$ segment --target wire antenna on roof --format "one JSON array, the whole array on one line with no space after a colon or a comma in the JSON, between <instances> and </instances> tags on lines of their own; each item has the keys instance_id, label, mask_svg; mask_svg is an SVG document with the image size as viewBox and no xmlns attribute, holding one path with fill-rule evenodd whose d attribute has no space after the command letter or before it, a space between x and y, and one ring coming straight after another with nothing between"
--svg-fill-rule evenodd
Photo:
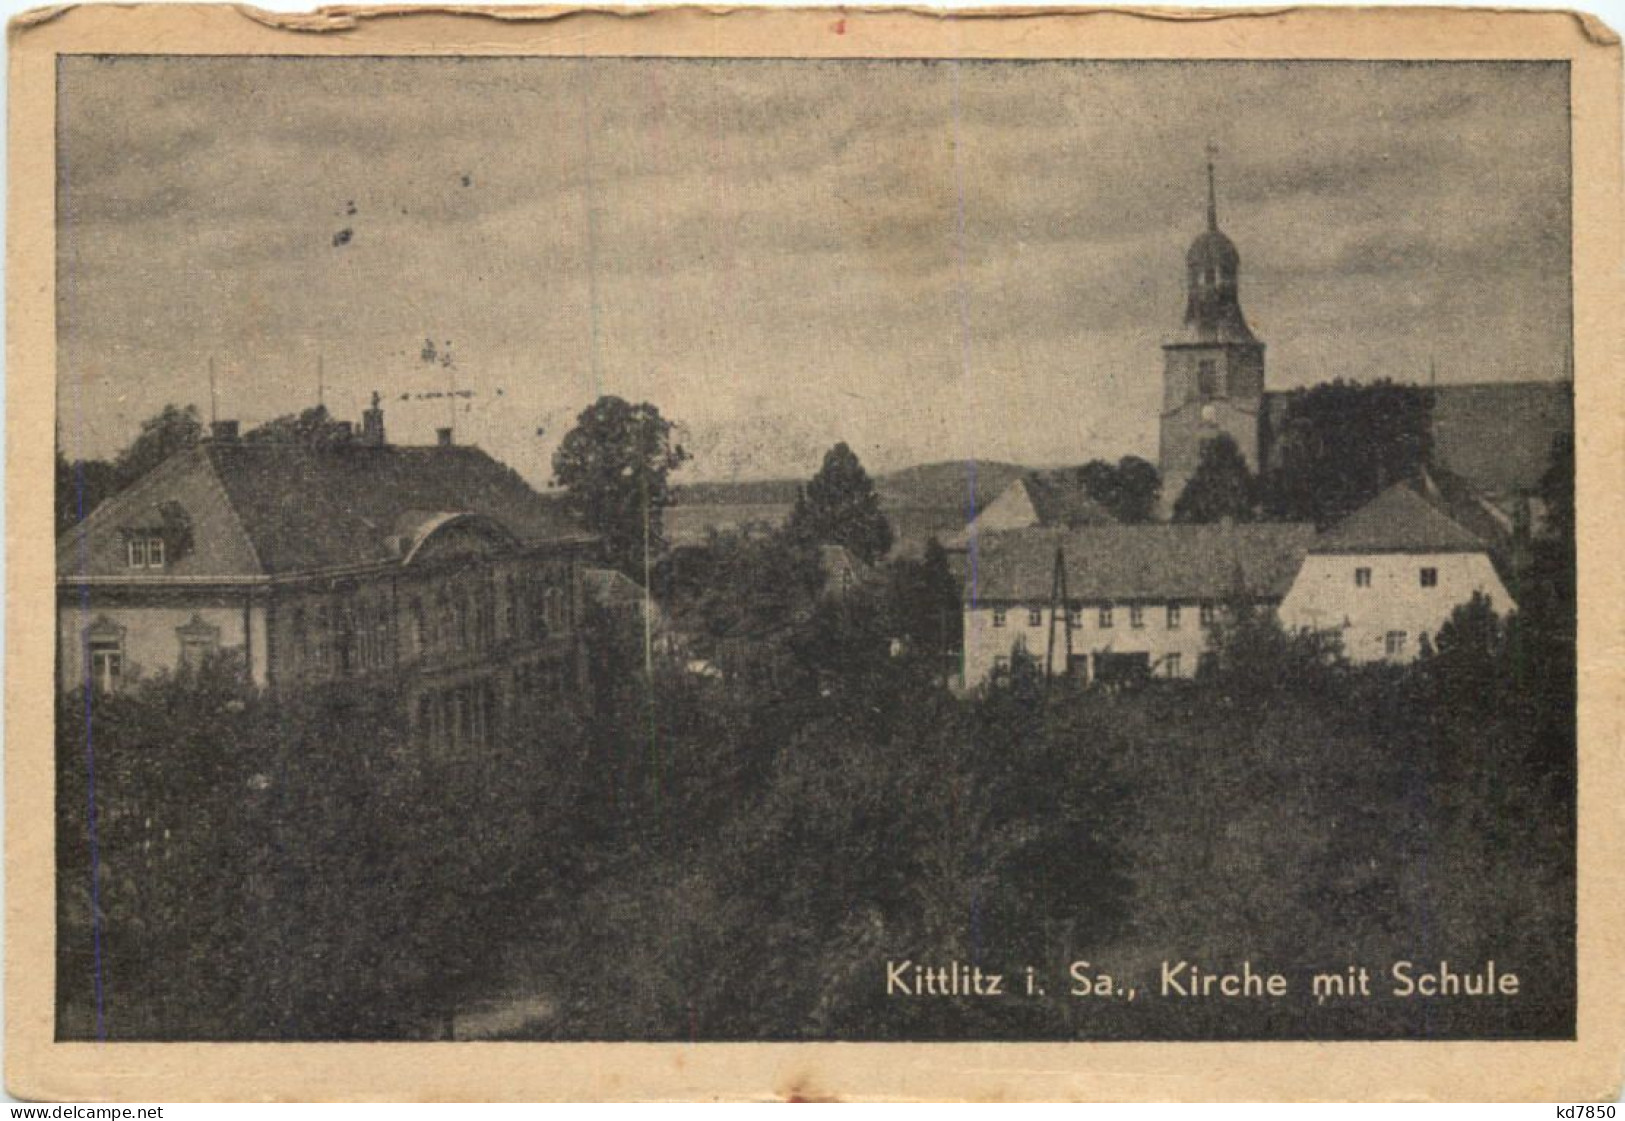
<instances>
[{"instance_id":1,"label":"wire antenna on roof","mask_svg":"<svg viewBox=\"0 0 1625 1121\"><path fill-rule=\"evenodd\" d=\"M209 388L210 398L210 416L211 432L218 421L217 394L215 362L214 357L211 353L208 359Z\"/></svg>"},{"instance_id":2,"label":"wire antenna on roof","mask_svg":"<svg viewBox=\"0 0 1625 1121\"><path fill-rule=\"evenodd\" d=\"M318 392L318 406L325 407L325 379L324 356L320 351L318 354L317 372Z\"/></svg>"}]
</instances>

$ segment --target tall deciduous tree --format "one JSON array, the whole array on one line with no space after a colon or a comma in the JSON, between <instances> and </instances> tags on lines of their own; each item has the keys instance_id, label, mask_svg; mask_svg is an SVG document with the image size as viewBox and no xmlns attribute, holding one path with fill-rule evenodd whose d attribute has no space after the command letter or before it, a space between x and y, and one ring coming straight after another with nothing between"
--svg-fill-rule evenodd
<instances>
[{"instance_id":1,"label":"tall deciduous tree","mask_svg":"<svg viewBox=\"0 0 1625 1121\"><path fill-rule=\"evenodd\" d=\"M1230 436L1221 435L1203 444L1197 469L1175 503L1172 520L1187 523L1208 523L1228 518L1238 521L1252 521L1256 508L1257 483L1242 454Z\"/></svg>"},{"instance_id":2,"label":"tall deciduous tree","mask_svg":"<svg viewBox=\"0 0 1625 1121\"><path fill-rule=\"evenodd\" d=\"M1262 481L1263 508L1271 519L1312 521L1323 526L1335 522L1366 503L1387 486L1415 476L1426 463L1431 450L1433 396L1425 389L1384 380L1367 385L1337 381L1291 392L1273 440L1272 466Z\"/></svg>"},{"instance_id":3,"label":"tall deciduous tree","mask_svg":"<svg viewBox=\"0 0 1625 1121\"><path fill-rule=\"evenodd\" d=\"M821 543L843 545L865 564L873 564L889 551L893 542L892 529L881 508L873 482L852 450L842 441L826 453L821 469L800 492L788 522L788 528L795 535Z\"/></svg>"},{"instance_id":4,"label":"tall deciduous tree","mask_svg":"<svg viewBox=\"0 0 1625 1121\"><path fill-rule=\"evenodd\" d=\"M1117 520L1126 524L1147 522L1153 519L1161 491L1161 478L1155 466L1138 456L1124 456L1115 466L1104 460L1094 460L1078 469L1079 476L1090 497L1108 509Z\"/></svg>"},{"instance_id":5,"label":"tall deciduous tree","mask_svg":"<svg viewBox=\"0 0 1625 1121\"><path fill-rule=\"evenodd\" d=\"M170 403L161 412L143 422L139 434L129 447L119 454L114 463L120 489L128 486L175 453L197 445L203 437L203 428L196 405L177 406Z\"/></svg>"},{"instance_id":6,"label":"tall deciduous tree","mask_svg":"<svg viewBox=\"0 0 1625 1121\"><path fill-rule=\"evenodd\" d=\"M686 451L673 441L673 426L652 403L632 404L616 396L604 396L581 413L553 457L554 482L566 488L566 506L581 517L586 527L600 536L605 560L641 581L646 567L664 548L663 509L670 504L668 476L690 458Z\"/></svg>"}]
</instances>

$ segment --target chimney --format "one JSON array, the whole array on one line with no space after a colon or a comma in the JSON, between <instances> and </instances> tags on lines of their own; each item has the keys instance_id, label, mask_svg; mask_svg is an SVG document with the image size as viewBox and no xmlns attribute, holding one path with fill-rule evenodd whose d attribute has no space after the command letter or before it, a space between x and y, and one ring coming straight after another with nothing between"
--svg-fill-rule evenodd
<instances>
[{"instance_id":1,"label":"chimney","mask_svg":"<svg viewBox=\"0 0 1625 1121\"><path fill-rule=\"evenodd\" d=\"M216 420L211 423L211 435L214 442L227 443L235 443L239 437L239 422L235 420Z\"/></svg>"},{"instance_id":2,"label":"chimney","mask_svg":"<svg viewBox=\"0 0 1625 1121\"><path fill-rule=\"evenodd\" d=\"M386 444L383 412L379 392L373 391L371 407L364 411L361 434L361 442L364 446L375 447L382 447Z\"/></svg>"},{"instance_id":3,"label":"chimney","mask_svg":"<svg viewBox=\"0 0 1625 1121\"><path fill-rule=\"evenodd\" d=\"M441 447L449 447L453 445L453 429L449 427L436 428L437 441L437 445Z\"/></svg>"}]
</instances>

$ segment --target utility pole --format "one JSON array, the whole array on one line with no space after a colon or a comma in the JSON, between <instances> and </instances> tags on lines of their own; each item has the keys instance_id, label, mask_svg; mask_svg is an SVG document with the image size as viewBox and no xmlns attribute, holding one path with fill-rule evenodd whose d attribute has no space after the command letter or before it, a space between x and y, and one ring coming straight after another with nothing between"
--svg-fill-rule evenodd
<instances>
[{"instance_id":1,"label":"utility pole","mask_svg":"<svg viewBox=\"0 0 1625 1121\"><path fill-rule=\"evenodd\" d=\"M1057 627L1063 628L1063 646L1064 659L1062 673L1070 673L1073 648L1071 631L1069 599L1067 589L1064 550L1058 539L1056 547L1053 575L1045 669L1046 688L1050 677L1055 675L1054 659Z\"/></svg>"}]
</instances>

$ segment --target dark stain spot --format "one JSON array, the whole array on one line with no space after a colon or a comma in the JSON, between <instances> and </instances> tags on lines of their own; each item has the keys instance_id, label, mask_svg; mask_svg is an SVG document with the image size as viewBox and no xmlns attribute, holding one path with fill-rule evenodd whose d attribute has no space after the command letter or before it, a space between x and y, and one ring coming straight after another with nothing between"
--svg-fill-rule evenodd
<instances>
[{"instance_id":1,"label":"dark stain spot","mask_svg":"<svg viewBox=\"0 0 1625 1121\"><path fill-rule=\"evenodd\" d=\"M332 242L333 247L340 247L348 244L352 241L353 235L353 229L346 227L333 235Z\"/></svg>"}]
</instances>

